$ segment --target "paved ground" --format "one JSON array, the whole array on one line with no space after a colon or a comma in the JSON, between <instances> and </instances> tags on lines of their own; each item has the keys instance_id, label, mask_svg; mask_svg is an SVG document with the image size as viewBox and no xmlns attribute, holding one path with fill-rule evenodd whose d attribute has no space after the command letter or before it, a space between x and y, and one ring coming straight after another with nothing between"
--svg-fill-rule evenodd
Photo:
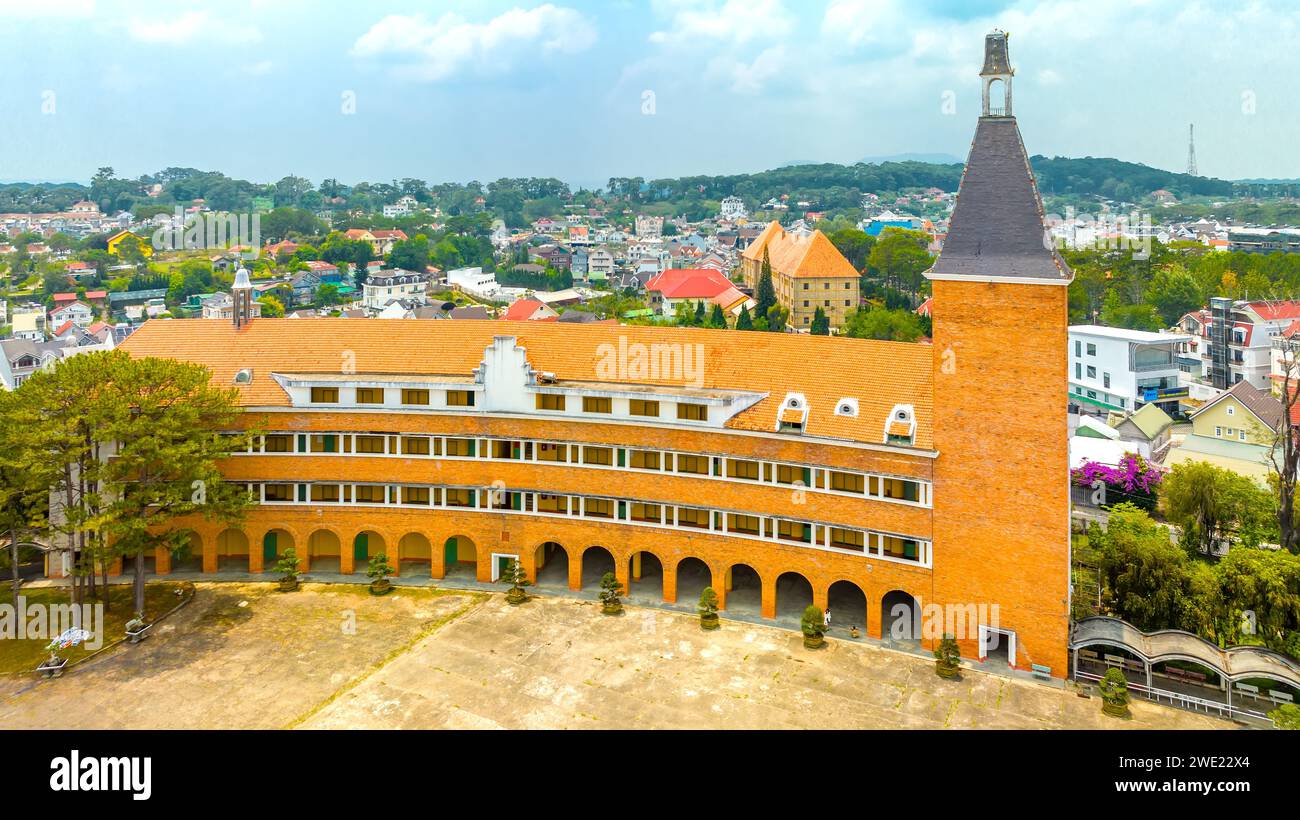
<instances>
[{"instance_id":1,"label":"paved ground","mask_svg":"<svg viewBox=\"0 0 1300 820\"><path fill-rule=\"evenodd\" d=\"M603 617L593 602L541 596L518 608L508 607L499 593L485 600L480 593L406 588L380 599L368 596L364 586L309 585L297 594L277 594L271 584L200 583L194 603L159 626L159 634L137 647L126 647L55 682L0 676L0 728L275 728L280 727L355 728L1231 728L1227 722L1142 702L1133 704L1133 721L1103 719L1099 702L1053 687L968 671L961 682L940 681L930 660L838 639L817 653L804 650L797 632L725 620L721 631L702 633L695 618L658 609L630 609L622 618Z\"/></svg>"},{"instance_id":2,"label":"paved ground","mask_svg":"<svg viewBox=\"0 0 1300 820\"><path fill-rule=\"evenodd\" d=\"M933 662L868 645L834 640L817 653L805 650L797 632L725 621L718 632L702 632L695 618L657 610L630 610L621 618L602 617L596 604L541 597L515 609L498 596L437 631L302 723L311 728L1093 728L1231 728L1231 723L1143 702L1134 703L1132 721L1116 721L1100 715L1100 702L1057 688L969 671L960 682L944 682L933 673Z\"/></svg>"},{"instance_id":3,"label":"paved ground","mask_svg":"<svg viewBox=\"0 0 1300 820\"><path fill-rule=\"evenodd\" d=\"M0 728L280 728L303 716L443 620L476 602L475 593L452 594L428 589L401 589L381 598L369 596L365 586L307 585L298 593L278 594L273 584L199 584L194 601L157 627L158 633L137 647L120 647L57 680L42 682L32 676L0 677Z\"/></svg>"}]
</instances>

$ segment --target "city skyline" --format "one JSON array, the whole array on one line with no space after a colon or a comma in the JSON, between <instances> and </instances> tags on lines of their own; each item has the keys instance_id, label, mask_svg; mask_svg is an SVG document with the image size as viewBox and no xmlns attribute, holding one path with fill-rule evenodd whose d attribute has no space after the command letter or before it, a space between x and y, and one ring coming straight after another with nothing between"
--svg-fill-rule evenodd
<instances>
[{"instance_id":1,"label":"city skyline","mask_svg":"<svg viewBox=\"0 0 1300 820\"><path fill-rule=\"evenodd\" d=\"M1017 98L1032 154L1111 157L1175 171L1186 169L1188 123L1196 123L1199 172L1224 179L1300 177L1300 160L1286 155L1284 137L1300 124L1287 99L1286 77L1297 72L1300 11L1276 2L1240 3L1220 10L1198 3L935 2L913 9L893 0L832 0L814 4L691 0L604 4L575 0L462 4L397 2L327 15L303 2L235 4L230 12L81 0L44 8L3 0L0 12L7 33L0 69L28 80L0 88L7 118L0 131L9 150L0 163L0 179L86 182L100 165L130 177L171 166L196 167L260 182L291 175L351 182L409 177L441 182L546 175L591 188L614 176L666 177L755 172L797 161L852 163L869 156L921 153L966 157L970 121L978 112L978 42L990 27L1008 30L1018 57ZM1180 38L1159 36L1176 22Z\"/></svg>"}]
</instances>

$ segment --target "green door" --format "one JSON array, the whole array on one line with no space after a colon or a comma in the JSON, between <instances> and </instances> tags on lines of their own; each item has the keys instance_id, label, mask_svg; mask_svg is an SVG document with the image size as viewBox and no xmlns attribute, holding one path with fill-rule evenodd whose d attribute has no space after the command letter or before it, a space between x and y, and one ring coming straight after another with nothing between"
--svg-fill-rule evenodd
<instances>
[{"instance_id":1,"label":"green door","mask_svg":"<svg viewBox=\"0 0 1300 820\"><path fill-rule=\"evenodd\" d=\"M360 562L364 562L368 561L368 533L359 533L354 540L354 561Z\"/></svg>"},{"instance_id":2,"label":"green door","mask_svg":"<svg viewBox=\"0 0 1300 820\"><path fill-rule=\"evenodd\" d=\"M445 566L449 568L453 566L457 560L458 554L456 538L452 537L445 542L445 550L444 554Z\"/></svg>"},{"instance_id":3,"label":"green door","mask_svg":"<svg viewBox=\"0 0 1300 820\"><path fill-rule=\"evenodd\" d=\"M497 575L498 579L503 578L507 576L512 559L507 557L499 556L497 560Z\"/></svg>"},{"instance_id":4,"label":"green door","mask_svg":"<svg viewBox=\"0 0 1300 820\"><path fill-rule=\"evenodd\" d=\"M277 534L274 532L269 532L264 535L263 544L263 561L274 563L277 559Z\"/></svg>"}]
</instances>

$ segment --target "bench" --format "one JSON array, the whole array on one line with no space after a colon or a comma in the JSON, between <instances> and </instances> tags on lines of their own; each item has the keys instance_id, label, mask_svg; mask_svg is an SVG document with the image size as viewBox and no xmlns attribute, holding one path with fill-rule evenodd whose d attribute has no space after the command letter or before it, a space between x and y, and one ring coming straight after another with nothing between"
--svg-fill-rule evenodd
<instances>
[{"instance_id":1,"label":"bench","mask_svg":"<svg viewBox=\"0 0 1300 820\"><path fill-rule=\"evenodd\" d=\"M1085 649L1081 649L1079 654L1082 659L1097 662L1099 658L1098 654L1094 651Z\"/></svg>"},{"instance_id":2,"label":"bench","mask_svg":"<svg viewBox=\"0 0 1300 820\"><path fill-rule=\"evenodd\" d=\"M1107 654L1103 656L1105 661L1108 666L1113 666L1124 667L1126 658Z\"/></svg>"},{"instance_id":3,"label":"bench","mask_svg":"<svg viewBox=\"0 0 1300 820\"><path fill-rule=\"evenodd\" d=\"M1259 693L1259 688L1253 685L1242 683L1235 683L1235 689L1240 693L1248 694L1257 697Z\"/></svg>"},{"instance_id":4,"label":"bench","mask_svg":"<svg viewBox=\"0 0 1300 820\"><path fill-rule=\"evenodd\" d=\"M1289 704L1294 702L1291 694L1282 691L1270 690L1267 694L1271 700L1280 703L1285 703Z\"/></svg>"},{"instance_id":5,"label":"bench","mask_svg":"<svg viewBox=\"0 0 1300 820\"><path fill-rule=\"evenodd\" d=\"M1031 667L1031 671L1034 678L1042 680L1051 680L1051 667L1034 664Z\"/></svg>"}]
</instances>

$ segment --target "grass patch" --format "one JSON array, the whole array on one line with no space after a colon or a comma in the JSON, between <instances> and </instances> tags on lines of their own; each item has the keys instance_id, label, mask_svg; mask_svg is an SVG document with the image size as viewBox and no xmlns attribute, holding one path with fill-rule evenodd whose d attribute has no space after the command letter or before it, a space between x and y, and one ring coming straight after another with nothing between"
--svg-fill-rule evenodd
<instances>
[{"instance_id":1,"label":"grass patch","mask_svg":"<svg viewBox=\"0 0 1300 820\"><path fill-rule=\"evenodd\" d=\"M133 587L128 584L114 584L109 587L109 607L103 612L102 643L89 650L84 644L65 650L61 653L71 664L125 635L125 623L133 617ZM30 674L48 655L46 648L50 638L20 639L0 639L0 675ZM183 585L178 582L150 582L145 585L145 621L151 622L172 609L181 601L177 593ZM27 607L47 607L68 605L70 601L70 588L23 588L20 593ZM13 601L7 595L2 601L10 605ZM102 603L102 598L90 603Z\"/></svg>"}]
</instances>

